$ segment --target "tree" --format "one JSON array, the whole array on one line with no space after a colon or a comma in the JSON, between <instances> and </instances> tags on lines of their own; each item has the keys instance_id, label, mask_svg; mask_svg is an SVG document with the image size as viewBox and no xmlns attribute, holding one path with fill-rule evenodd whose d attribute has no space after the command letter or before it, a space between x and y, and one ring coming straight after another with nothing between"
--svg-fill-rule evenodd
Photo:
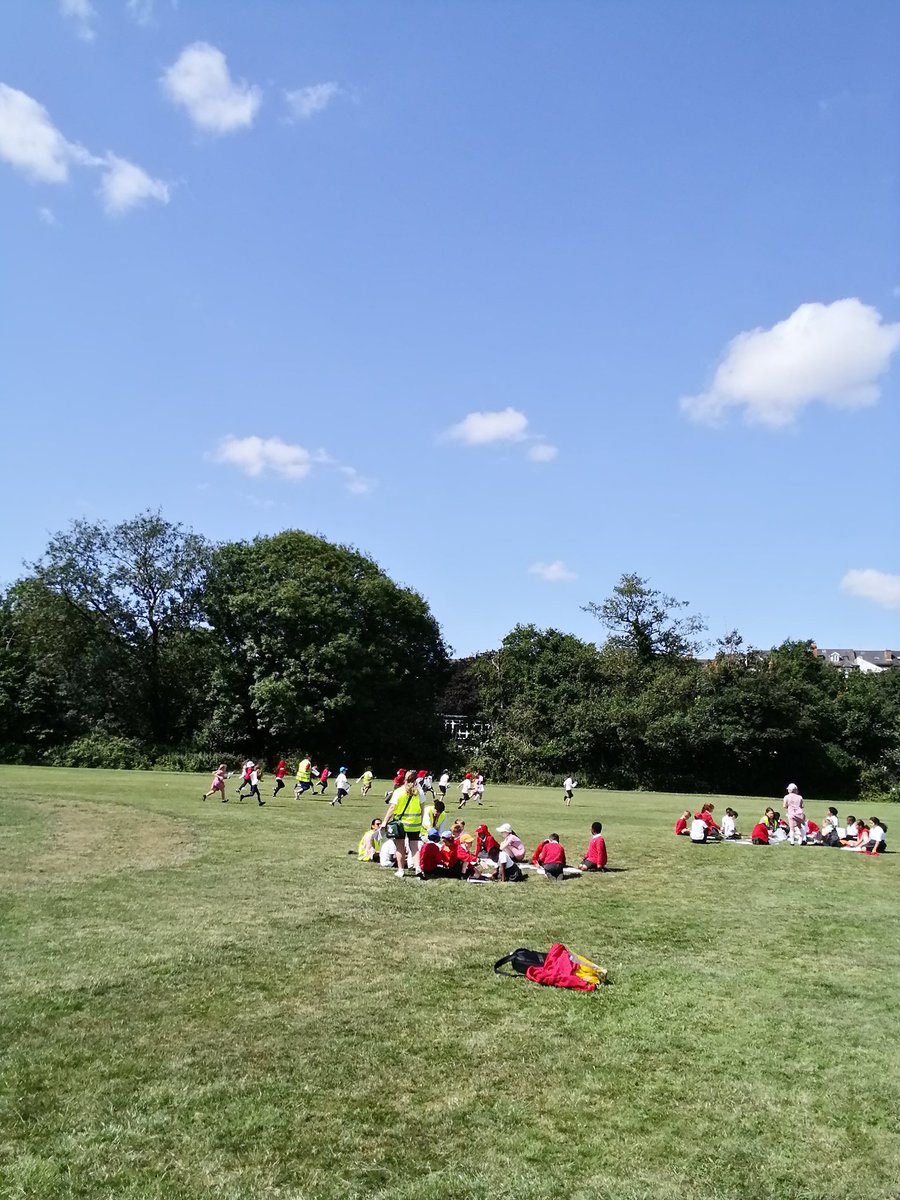
<instances>
[{"instance_id":1,"label":"tree","mask_svg":"<svg viewBox=\"0 0 900 1200\"><path fill-rule=\"evenodd\" d=\"M657 658L687 657L698 653L703 644L699 637L706 629L704 619L697 615L677 615L680 611L689 607L688 601L680 601L649 586L649 581L635 574L624 574L613 590L613 595L601 603L591 602L582 609L598 618L609 631L609 642L630 652L642 663L648 663Z\"/></svg>"},{"instance_id":2,"label":"tree","mask_svg":"<svg viewBox=\"0 0 900 1200\"><path fill-rule=\"evenodd\" d=\"M499 651L478 656L473 668L479 679L483 713L491 725L491 734L484 748L485 764L493 776L520 778L532 782L548 782L573 770L590 775L596 759L597 733L601 723L597 718L598 654L596 646L554 629L541 630L533 625L518 625L505 637Z\"/></svg>"},{"instance_id":3,"label":"tree","mask_svg":"<svg viewBox=\"0 0 900 1200\"><path fill-rule=\"evenodd\" d=\"M217 649L215 727L231 743L266 753L296 749L378 763L385 769L400 755L426 761L439 750L441 738L436 712L437 700L446 682L448 656L440 630L421 595L394 583L368 556L300 531L287 531L274 536L219 546L212 560L206 605Z\"/></svg>"},{"instance_id":4,"label":"tree","mask_svg":"<svg viewBox=\"0 0 900 1200\"><path fill-rule=\"evenodd\" d=\"M171 743L182 738L193 721L184 711L185 696L197 685L198 654L206 637L202 626L204 589L210 548L203 538L163 519L159 512L149 511L122 523L74 521L68 531L55 534L41 559L31 565L33 576L19 587L19 606L63 677L69 673L93 675L92 686L118 700L111 713L130 728L121 731L160 743ZM82 705L97 716L97 698L83 697ZM75 647L84 661L80 669L68 652Z\"/></svg>"}]
</instances>

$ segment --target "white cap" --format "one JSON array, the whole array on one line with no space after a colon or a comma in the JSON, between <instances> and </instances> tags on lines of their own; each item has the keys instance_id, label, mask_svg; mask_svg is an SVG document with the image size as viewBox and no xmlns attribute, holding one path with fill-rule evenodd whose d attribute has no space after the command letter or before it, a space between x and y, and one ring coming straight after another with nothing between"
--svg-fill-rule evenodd
<instances>
[{"instance_id":1,"label":"white cap","mask_svg":"<svg viewBox=\"0 0 900 1200\"><path fill-rule=\"evenodd\" d=\"M504 823L497 827L495 831L501 833L508 834L512 832L512 826L508 823Z\"/></svg>"},{"instance_id":2,"label":"white cap","mask_svg":"<svg viewBox=\"0 0 900 1200\"><path fill-rule=\"evenodd\" d=\"M787 786L787 792L796 792L798 789L796 783L789 783Z\"/></svg>"}]
</instances>

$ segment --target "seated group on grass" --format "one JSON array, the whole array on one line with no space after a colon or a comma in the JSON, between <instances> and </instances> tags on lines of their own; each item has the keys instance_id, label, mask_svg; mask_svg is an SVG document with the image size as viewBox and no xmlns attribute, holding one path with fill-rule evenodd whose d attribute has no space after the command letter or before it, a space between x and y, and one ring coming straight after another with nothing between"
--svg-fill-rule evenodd
<instances>
[{"instance_id":1,"label":"seated group on grass","mask_svg":"<svg viewBox=\"0 0 900 1200\"><path fill-rule=\"evenodd\" d=\"M450 878L478 882L492 881L509 883L522 881L528 869L540 869L548 879L559 881L568 867L566 853L557 833L552 833L537 846L528 863L526 845L508 822L496 827L497 840L484 823L476 828L474 836L465 830L465 821L458 819L449 824L442 821L429 826L415 852L408 838L402 856L398 855L397 841L384 836L382 819L375 818L359 843L357 855L360 862L374 862L402 873L401 856L413 868L417 877L424 879ZM608 855L600 821L591 825L591 838L577 872L607 871ZM435 809L429 806L433 818Z\"/></svg>"},{"instance_id":2,"label":"seated group on grass","mask_svg":"<svg viewBox=\"0 0 900 1200\"><path fill-rule=\"evenodd\" d=\"M786 807L785 815L781 816L771 807L766 808L763 816L752 828L749 841L754 845L767 845L783 842L798 845L819 845L843 848L871 854L885 853L887 825L877 817L871 817L867 823L848 815L846 826L842 826L836 808L830 806L821 826L807 818L802 808L802 801L795 789L785 797ZM737 812L730 807L726 809L720 826L714 819L714 804L706 803L695 814L686 809L676 821L675 834L686 836L696 845L714 841L744 841L736 828Z\"/></svg>"}]
</instances>

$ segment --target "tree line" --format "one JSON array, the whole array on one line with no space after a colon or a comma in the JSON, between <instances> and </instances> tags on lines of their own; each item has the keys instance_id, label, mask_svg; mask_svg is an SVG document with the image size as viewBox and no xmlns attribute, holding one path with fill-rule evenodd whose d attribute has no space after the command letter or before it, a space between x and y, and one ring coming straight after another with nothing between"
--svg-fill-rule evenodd
<instances>
[{"instance_id":1,"label":"tree line","mask_svg":"<svg viewBox=\"0 0 900 1200\"><path fill-rule=\"evenodd\" d=\"M496 779L547 784L574 770L583 783L612 787L772 795L795 777L810 794L845 797L861 793L895 797L900 783L900 671L846 677L811 653L811 642L786 642L765 652L745 646L736 630L718 641L713 657L700 658L706 626L683 602L663 594L638 575L624 575L608 599L585 606L605 630L600 645L554 629L517 625L497 649L452 663L438 624L422 596L395 583L366 554L299 531L216 545L151 511L118 524L78 521L51 538L43 555L0 595L0 759L77 766L156 766L196 770L252 752L265 760L311 750L324 762L342 758L385 774L407 761L457 769L466 765L466 750L447 742L442 716L451 713L479 720L478 766Z\"/></svg>"}]
</instances>

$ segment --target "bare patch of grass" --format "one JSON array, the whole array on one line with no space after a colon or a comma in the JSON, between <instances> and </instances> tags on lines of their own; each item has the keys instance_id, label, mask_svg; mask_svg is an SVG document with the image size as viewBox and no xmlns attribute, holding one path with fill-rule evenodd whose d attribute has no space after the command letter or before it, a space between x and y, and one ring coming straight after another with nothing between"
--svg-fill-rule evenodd
<instances>
[{"instance_id":1,"label":"bare patch of grass","mask_svg":"<svg viewBox=\"0 0 900 1200\"><path fill-rule=\"evenodd\" d=\"M49 799L33 801L26 807L18 806L16 825L24 827L30 836L19 838L13 852L0 861L0 890L68 884L82 880L95 879L125 872L150 871L187 862L199 849L187 821L125 806L112 806L71 800Z\"/></svg>"}]
</instances>

